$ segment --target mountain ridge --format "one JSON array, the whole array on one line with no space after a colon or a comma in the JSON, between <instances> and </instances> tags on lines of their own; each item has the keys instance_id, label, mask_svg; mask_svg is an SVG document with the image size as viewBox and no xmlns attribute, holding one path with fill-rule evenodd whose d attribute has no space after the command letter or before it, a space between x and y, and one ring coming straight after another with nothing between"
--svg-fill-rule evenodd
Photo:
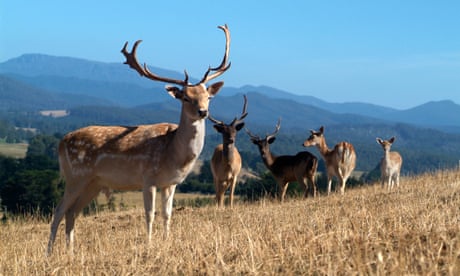
<instances>
[{"instance_id":1,"label":"mountain ridge","mask_svg":"<svg viewBox=\"0 0 460 276\"><path fill-rule=\"evenodd\" d=\"M42 93L46 91L53 97L58 94L62 97L73 98L63 106L75 106L88 104L89 99L93 99L93 103L100 103L123 107L132 107L145 105L151 103L168 101L170 98L168 94L164 92L164 84L151 81L141 77L121 63L107 63L69 57L61 57L39 54L26 54L19 57L0 63L0 74L8 78L21 82L31 89L38 89ZM402 110L361 102L331 103L312 96L304 95L297 95L284 90L262 85L261 86L246 85L239 87L224 87L215 100L224 99L235 95L257 93L266 97L258 100L265 103L260 113L269 113L269 117L282 109L289 109L289 105L281 104L280 99L293 101L305 106L296 106L307 113L314 107L336 114L336 121L343 121L339 118L351 114L359 115L358 118L366 117L386 121L406 123L424 127L429 127L452 132L460 132L460 116L454 116L460 113L460 105L448 100L427 103L408 109ZM183 79L183 73L155 67L150 68L159 74L174 78ZM216 115L225 114L226 105L222 104L220 108L216 109ZM293 114L284 114L285 121L290 117L301 119ZM77 95L81 95L80 100Z\"/></svg>"}]
</instances>

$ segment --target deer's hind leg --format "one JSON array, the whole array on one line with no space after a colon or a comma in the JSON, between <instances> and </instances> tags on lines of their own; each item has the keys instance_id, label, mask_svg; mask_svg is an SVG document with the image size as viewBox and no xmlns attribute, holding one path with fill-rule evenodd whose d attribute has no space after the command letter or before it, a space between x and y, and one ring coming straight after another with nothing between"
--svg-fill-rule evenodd
<instances>
[{"instance_id":1,"label":"deer's hind leg","mask_svg":"<svg viewBox=\"0 0 460 276\"><path fill-rule=\"evenodd\" d=\"M87 206L99 193L103 188L97 184L95 180L87 185L82 190L78 197L72 206L67 210L65 214L66 228L65 233L66 231L66 240L69 250L73 250L74 236L74 232L75 220L83 208Z\"/></svg>"},{"instance_id":2,"label":"deer's hind leg","mask_svg":"<svg viewBox=\"0 0 460 276\"><path fill-rule=\"evenodd\" d=\"M72 180L67 180L66 186L64 194L62 198L58 204L55 210L54 216L52 221L47 253L50 254L54 243L59 225L63 218L66 217L66 239L68 245L71 239L73 241L73 232L67 229L71 229L69 223L71 223L73 231L73 228L75 217L69 217L69 214L74 212L72 210L76 204L85 189L86 184L85 184L83 179L78 179L71 181Z\"/></svg>"},{"instance_id":3,"label":"deer's hind leg","mask_svg":"<svg viewBox=\"0 0 460 276\"><path fill-rule=\"evenodd\" d=\"M310 188L308 185L307 178L303 175L298 176L296 178L298 183L301 185L304 192L304 197L305 199L308 195Z\"/></svg>"},{"instance_id":4,"label":"deer's hind leg","mask_svg":"<svg viewBox=\"0 0 460 276\"><path fill-rule=\"evenodd\" d=\"M283 202L284 202L285 197L287 190L289 182L287 182L283 180L283 181L278 182L280 190L280 201Z\"/></svg>"}]
</instances>

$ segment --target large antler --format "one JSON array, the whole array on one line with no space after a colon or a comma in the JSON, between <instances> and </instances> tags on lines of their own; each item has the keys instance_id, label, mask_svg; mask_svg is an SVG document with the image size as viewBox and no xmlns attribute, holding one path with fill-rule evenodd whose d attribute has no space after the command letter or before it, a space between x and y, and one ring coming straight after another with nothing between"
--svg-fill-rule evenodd
<instances>
[{"instance_id":1,"label":"large antler","mask_svg":"<svg viewBox=\"0 0 460 276\"><path fill-rule=\"evenodd\" d=\"M127 60L123 63L129 65L133 69L137 71L140 75L148 78L152 80L175 84L179 85L184 86L188 84L188 74L184 69L185 77L184 81L162 77L161 77L153 73L148 69L146 64L142 67L137 60L137 55L136 57L137 49L138 45L143 41L138 39L135 43L130 54L126 49L128 44L127 41L121 51Z\"/></svg>"},{"instance_id":2,"label":"large antler","mask_svg":"<svg viewBox=\"0 0 460 276\"><path fill-rule=\"evenodd\" d=\"M127 60L123 63L129 65L133 69L137 71L140 75L148 78L152 80L175 84L183 86L189 85L188 80L188 75L186 70L184 70L185 78L184 80L180 80L163 77L161 77L153 73L148 69L146 63L142 67L138 62L136 54L138 45L143 41L138 39L135 43L130 54L127 50L128 43L127 41L121 51ZM209 67L204 76L198 84L205 83L221 75L230 67L231 63L227 65L230 43L230 34L226 24L223 26L217 26L224 31L226 38L226 47L224 57L221 63L218 67L213 68ZM213 74L209 75L210 71L215 71Z\"/></svg>"},{"instance_id":3,"label":"large antler","mask_svg":"<svg viewBox=\"0 0 460 276\"><path fill-rule=\"evenodd\" d=\"M247 110L247 98L245 94L244 97L244 103L242 113L240 117L239 118L235 117L231 123L228 125L234 125L241 122L248 114L246 110ZM218 120L214 118L209 114L208 115L208 119L214 123L217 124L221 125L225 125L226 124L222 121Z\"/></svg>"},{"instance_id":4,"label":"large antler","mask_svg":"<svg viewBox=\"0 0 460 276\"><path fill-rule=\"evenodd\" d=\"M221 75L227 70L230 68L231 64L229 62L227 66L230 44L230 34L228 28L226 24L222 26L218 26L218 28L222 29L224 31L226 38L226 42L225 53L222 61L220 65L219 66L214 68L210 67L208 69L198 84L205 83ZM213 73L214 74L209 75L210 71L217 71Z\"/></svg>"}]
</instances>

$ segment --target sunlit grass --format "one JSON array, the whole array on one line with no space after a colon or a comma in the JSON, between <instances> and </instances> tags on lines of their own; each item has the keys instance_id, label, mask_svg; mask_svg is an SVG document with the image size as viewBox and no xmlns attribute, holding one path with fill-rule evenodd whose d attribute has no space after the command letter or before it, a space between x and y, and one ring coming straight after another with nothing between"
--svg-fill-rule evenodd
<instances>
[{"instance_id":1,"label":"sunlit grass","mask_svg":"<svg viewBox=\"0 0 460 276\"><path fill-rule=\"evenodd\" d=\"M187 275L208 274L213 275L228 274L348 275L353 274L428 275L460 275L460 171L443 171L402 179L400 189L389 193L378 185L346 190L344 197L337 194L311 199L290 198L284 203L266 199L256 203L238 202L234 208L217 209L213 204L200 208L176 208L173 214L170 239L163 240L163 230L160 216L156 218L152 243L147 246L143 209L139 207L113 212L100 212L94 215L77 218L75 251L72 255L65 250L64 227L60 227L53 255L46 258L45 253L49 231L49 222L38 218L10 220L0 228L0 275L71 275L80 274L143 275L147 274L162 275L178 274Z\"/></svg>"}]
</instances>

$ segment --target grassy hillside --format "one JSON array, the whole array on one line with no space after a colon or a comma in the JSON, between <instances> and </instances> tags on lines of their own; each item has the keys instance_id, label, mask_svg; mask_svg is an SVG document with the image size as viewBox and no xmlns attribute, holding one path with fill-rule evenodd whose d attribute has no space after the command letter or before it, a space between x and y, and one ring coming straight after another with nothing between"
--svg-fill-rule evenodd
<instances>
[{"instance_id":1,"label":"grassy hillside","mask_svg":"<svg viewBox=\"0 0 460 276\"><path fill-rule=\"evenodd\" d=\"M151 246L145 246L145 230L143 210L139 208L114 213L102 212L96 215L81 217L77 220L75 254L66 254L64 233L61 225L53 256L44 257L49 231L49 223L37 218L9 221L0 227L0 275L28 275L32 274L51 275L100 274L124 275L217 274L301 274L340 275L359 274L424 275L429 274L460 275L460 171L441 171L411 178L405 177L399 190L389 193L378 185L350 190L343 197L337 194L311 199L291 199L282 204L268 200L253 204L239 203L232 209L217 210L214 206L198 208L176 208L173 217L170 239L163 241L161 222L156 220Z\"/></svg>"}]
</instances>

